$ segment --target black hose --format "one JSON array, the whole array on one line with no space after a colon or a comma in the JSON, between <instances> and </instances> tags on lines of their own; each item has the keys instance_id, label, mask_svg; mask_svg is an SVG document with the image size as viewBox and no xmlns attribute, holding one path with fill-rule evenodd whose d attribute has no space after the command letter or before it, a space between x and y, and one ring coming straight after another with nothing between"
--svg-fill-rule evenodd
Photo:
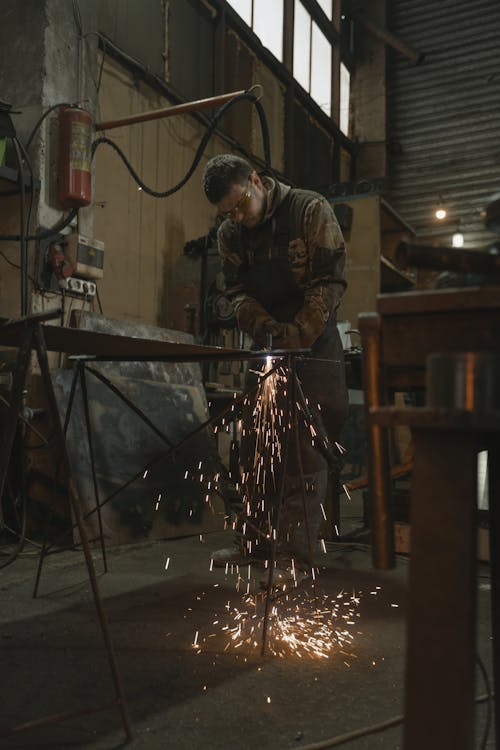
<instances>
[{"instance_id":1,"label":"black hose","mask_svg":"<svg viewBox=\"0 0 500 750\"><path fill-rule=\"evenodd\" d=\"M229 108L239 101L248 100L255 104L257 111L261 128L266 168L271 170L271 161L269 132L264 110L258 97L250 92L246 92L239 94L219 108L210 122L201 141L189 170L182 180L173 187L164 191L155 191L144 184L137 174L120 148L111 140L104 136L95 140L92 145L91 157L93 158L99 145L106 144L113 148L120 157L134 179L145 192L153 197L162 198L168 197L184 186L193 174L201 159L207 145L219 121ZM70 213L51 228L35 234L0 235L0 241L18 241L41 240L55 235L71 223L77 214L79 208L73 208Z\"/></svg>"},{"instance_id":2,"label":"black hose","mask_svg":"<svg viewBox=\"0 0 500 750\"><path fill-rule=\"evenodd\" d=\"M210 122L199 145L192 163L186 174L176 185L164 191L157 191L150 188L143 182L133 168L125 155L115 142L104 136L95 140L92 145L92 159L100 144L106 144L113 148L122 160L132 177L145 193L157 198L166 198L173 194L186 184L194 172L200 161L207 145L220 119L232 105L243 100L249 100L255 103L261 126L266 168L271 170L270 144L268 127L264 111L258 97L248 91L242 94L238 94L219 108Z\"/></svg>"}]
</instances>

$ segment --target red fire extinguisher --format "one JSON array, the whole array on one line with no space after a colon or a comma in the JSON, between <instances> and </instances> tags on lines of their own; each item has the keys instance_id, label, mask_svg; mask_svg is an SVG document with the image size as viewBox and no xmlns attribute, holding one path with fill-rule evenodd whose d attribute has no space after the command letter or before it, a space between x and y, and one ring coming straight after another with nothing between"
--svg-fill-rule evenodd
<instances>
[{"instance_id":1,"label":"red fire extinguisher","mask_svg":"<svg viewBox=\"0 0 500 750\"><path fill-rule=\"evenodd\" d=\"M89 205L91 201L91 154L92 120L90 113L85 110L75 107L61 107L59 111L59 122L60 126L59 147L58 189L60 202L66 208L77 208Z\"/></svg>"}]
</instances>

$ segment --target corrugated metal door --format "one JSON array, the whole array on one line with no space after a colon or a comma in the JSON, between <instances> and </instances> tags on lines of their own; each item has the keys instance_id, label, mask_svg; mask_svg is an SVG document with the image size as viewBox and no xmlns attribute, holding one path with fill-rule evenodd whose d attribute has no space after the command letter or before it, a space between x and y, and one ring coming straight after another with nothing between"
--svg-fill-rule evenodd
<instances>
[{"instance_id":1,"label":"corrugated metal door","mask_svg":"<svg viewBox=\"0 0 500 750\"><path fill-rule=\"evenodd\" d=\"M389 24L390 30L426 56L418 66L392 49L388 57L387 81L389 172L389 198L392 204L417 231L418 237L442 245L450 244L453 233L462 232L465 247L487 247L495 237L484 229L480 211L500 188L500 2L492 0L391 0L389 4ZM434 211L440 199L447 210L447 218L441 223L434 218Z\"/></svg>"}]
</instances>

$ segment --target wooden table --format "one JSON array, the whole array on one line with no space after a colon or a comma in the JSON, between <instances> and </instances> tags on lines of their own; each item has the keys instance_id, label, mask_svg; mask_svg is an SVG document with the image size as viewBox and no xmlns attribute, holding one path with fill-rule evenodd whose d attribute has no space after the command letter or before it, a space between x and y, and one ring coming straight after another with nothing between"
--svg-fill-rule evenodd
<instances>
[{"instance_id":1,"label":"wooden table","mask_svg":"<svg viewBox=\"0 0 500 750\"><path fill-rule=\"evenodd\" d=\"M377 312L360 315L358 322L363 348L363 382L368 435L368 488L371 522L374 566L380 570L394 567L394 533L391 502L390 471L388 430L373 419L372 415L377 409L391 404L391 392L425 387L425 359L430 353L468 351L500 351L500 286L491 286L379 295L377 299Z\"/></svg>"},{"instance_id":2,"label":"wooden table","mask_svg":"<svg viewBox=\"0 0 500 750\"><path fill-rule=\"evenodd\" d=\"M394 565L394 552L387 431L404 424L411 428L415 455L411 494L411 548L405 684L405 750L443 750L471 750L474 746L474 692L476 613L477 451L489 450L490 553L492 580L493 665L496 690L500 684L500 641L497 633L500 623L500 558L497 552L500 535L499 515L496 506L500 499L500 413L475 413L431 409L427 407L399 409L390 406L390 389L425 388L425 360L430 353L468 351L500 351L500 287L484 287L379 296L376 314L360 316L359 324L363 345L363 369L369 443L369 488L372 517L374 567L388 568ZM500 727L500 700L495 698L496 727Z\"/></svg>"}]
</instances>

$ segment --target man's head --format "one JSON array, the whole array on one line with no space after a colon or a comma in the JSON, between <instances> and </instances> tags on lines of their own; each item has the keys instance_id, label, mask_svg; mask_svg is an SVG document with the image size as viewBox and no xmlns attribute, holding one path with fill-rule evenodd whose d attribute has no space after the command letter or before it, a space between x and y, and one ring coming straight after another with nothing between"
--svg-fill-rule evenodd
<instances>
[{"instance_id":1,"label":"man's head","mask_svg":"<svg viewBox=\"0 0 500 750\"><path fill-rule=\"evenodd\" d=\"M218 213L224 218L231 219L248 227L252 227L259 223L263 217L266 203L266 191L260 178L248 162L240 157L229 154L223 154L214 157L207 163L203 175L203 187L208 200L217 207Z\"/></svg>"}]
</instances>

